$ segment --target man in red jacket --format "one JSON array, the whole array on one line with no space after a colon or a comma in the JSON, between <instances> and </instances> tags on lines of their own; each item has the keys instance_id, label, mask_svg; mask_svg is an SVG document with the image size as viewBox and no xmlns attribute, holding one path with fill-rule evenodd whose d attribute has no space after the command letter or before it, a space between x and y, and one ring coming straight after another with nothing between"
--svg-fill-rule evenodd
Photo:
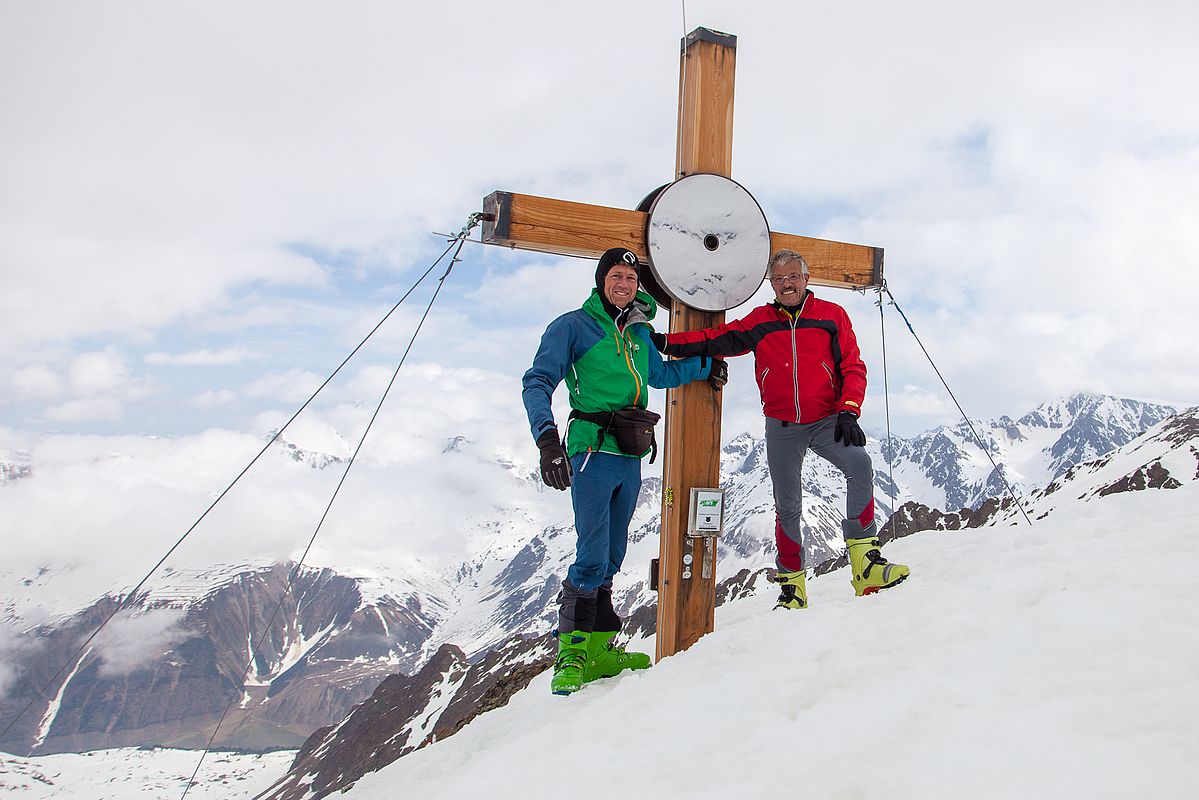
<instances>
[{"instance_id":1,"label":"man in red jacket","mask_svg":"<svg viewBox=\"0 0 1199 800\"><path fill-rule=\"evenodd\" d=\"M872 463L864 447L866 438L857 421L866 391L866 371L848 315L841 306L818 298L808 288L808 265L802 256L794 251L780 250L770 260L769 274L776 301L754 309L745 318L707 329L669 334L659 348L666 355L729 357L754 351L756 376L766 422L767 457L776 503L777 580L782 589L776 608L806 608L807 602L803 556L801 467L808 448L835 465L847 477L846 518L842 525L852 572L851 583L858 596L894 586L910 575L908 566L890 563L881 555L874 512Z\"/></svg>"}]
</instances>

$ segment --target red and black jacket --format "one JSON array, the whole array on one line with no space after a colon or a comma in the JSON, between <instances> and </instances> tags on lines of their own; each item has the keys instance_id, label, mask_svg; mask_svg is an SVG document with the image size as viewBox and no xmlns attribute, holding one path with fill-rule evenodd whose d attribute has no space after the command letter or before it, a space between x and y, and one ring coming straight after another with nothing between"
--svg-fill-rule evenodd
<instances>
[{"instance_id":1,"label":"red and black jacket","mask_svg":"<svg viewBox=\"0 0 1199 800\"><path fill-rule=\"evenodd\" d=\"M743 319L701 330L667 334L663 353L674 356L694 356L733 357L753 351L755 356L755 372L765 416L804 424L816 421L834 413L848 410L860 416L866 388L866 370L848 315L840 305L819 299L809 291L795 314L776 302L758 307Z\"/></svg>"}]
</instances>

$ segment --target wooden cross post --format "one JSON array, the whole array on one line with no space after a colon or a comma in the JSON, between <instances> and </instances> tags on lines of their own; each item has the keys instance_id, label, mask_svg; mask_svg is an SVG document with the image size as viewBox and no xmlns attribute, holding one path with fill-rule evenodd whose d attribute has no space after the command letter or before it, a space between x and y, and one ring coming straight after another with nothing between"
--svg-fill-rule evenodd
<instances>
[{"instance_id":1,"label":"wooden cross post","mask_svg":"<svg viewBox=\"0 0 1199 800\"><path fill-rule=\"evenodd\" d=\"M663 500L659 568L659 595L656 651L659 659L684 650L714 628L715 602L715 540L688 538L688 505L691 488L719 486L721 397L702 381L668 391L663 452ZM646 264L648 213L497 191L484 198L483 242L528 250L596 259L610 247L628 247ZM681 55L676 180L692 174L709 173L731 178L732 132L736 37L701 27L684 37ZM809 265L812 284L844 288L881 286L883 253L880 248L822 240L770 231L771 253L785 248L803 254ZM670 331L695 330L724 322L724 312L702 312L673 300L670 309ZM689 577L684 578L684 558L691 554Z\"/></svg>"}]
</instances>

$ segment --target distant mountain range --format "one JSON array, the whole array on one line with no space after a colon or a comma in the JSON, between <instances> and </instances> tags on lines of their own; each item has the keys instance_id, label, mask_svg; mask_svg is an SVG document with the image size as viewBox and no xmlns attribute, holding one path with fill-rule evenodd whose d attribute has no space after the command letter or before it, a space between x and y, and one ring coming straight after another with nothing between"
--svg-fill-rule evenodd
<instances>
[{"instance_id":1,"label":"distant mountain range","mask_svg":"<svg viewBox=\"0 0 1199 800\"><path fill-rule=\"evenodd\" d=\"M474 531L483 542L474 556L439 575L410 575L391 581L320 567L297 570L292 590L280 606L282 591L294 564L214 565L211 569L167 573L123 611L121 618L170 614L178 633L155 659L128 671L106 670L101 650L90 648L76 661L70 655L120 599L107 596L51 622L29 625L14 604L0 609L0 618L22 629L7 657L13 678L0 704L0 722L6 723L29 703L33 706L1 741L0 748L21 755L137 745L203 747L226 707L233 703L215 746L254 749L304 746L297 763L318 764L318 755L387 729L387 746L372 744L371 755L344 756L364 769L444 736L523 686L546 662L558 583L573 555L574 537L569 518L541 527L521 504L537 503L539 479L531 469L507 462L495 465L517 497L502 516ZM1184 433L1196 420L1169 407L1095 395L1078 395L1042 405L1015 421L1006 418L974 424L1010 484L1035 507L1066 486L1091 488L1098 478L1146 430L1168 418L1181 438L1175 443L1153 440L1158 449L1196 447ZM939 428L913 438L867 443L875 463L879 516L891 516L892 492L901 508L887 535L919 521L954 528L1015 510L999 476L964 424ZM752 591L773 561L773 506L763 440L746 435L733 440L722 452L722 484L726 489L726 531L719 541L717 577L726 598ZM661 480L646 478L634 518L629 555L616 600L634 637L652 633L654 595L648 588L647 562L656 555ZM805 466L805 510L810 564L833 566L840 555L844 480L826 462L812 457ZM1179 467L1160 454L1158 468L1149 463L1111 479L1110 486L1165 487ZM0 484L37 479L36 461L0 461ZM285 444L289 457L316 470L338 463L339 458ZM15 590L33 584L50 593L59 577L52 573L7 577ZM445 457L479 457L465 437L455 437L444 448ZM293 797L282 783L270 797ZM373 707L386 722L361 716ZM247 675L242 673L254 647L258 650Z\"/></svg>"},{"instance_id":2,"label":"distant mountain range","mask_svg":"<svg viewBox=\"0 0 1199 800\"><path fill-rule=\"evenodd\" d=\"M430 662L424 674L405 679L403 707L388 702L399 686L381 686L371 700L355 708L341 724L315 732L300 750L289 772L259 797L263 800L296 800L325 797L347 789L360 777L413 750L455 732L463 723L461 716L426 715L427 710L453 707L459 698L455 690L474 697L479 691L469 688L486 675L492 702L476 704L480 713L524 687L531 678L528 660L539 656L542 670L550 665L549 641L528 641L506 673L490 662L472 671L448 661ZM1029 518L1040 520L1056 512L1077 513L1080 506L1120 492L1170 490L1199 479L1199 407L1170 417L1140 436L1095 458L1069 467L1047 486L1028 492L1022 503ZM990 497L976 507L948 513L911 501L900 506L880 534L885 541L930 530L960 530L985 526L1019 526L1022 535L1028 524L1012 497ZM752 572L745 570L721 582L717 598L724 603L766 588L763 569ZM414 720L439 720L438 727L424 729L425 740L396 733L410 731ZM845 565L843 554L818 566L814 580ZM652 614L640 614L632 621L639 632L652 631ZM417 710L422 696L430 699L423 709Z\"/></svg>"}]
</instances>

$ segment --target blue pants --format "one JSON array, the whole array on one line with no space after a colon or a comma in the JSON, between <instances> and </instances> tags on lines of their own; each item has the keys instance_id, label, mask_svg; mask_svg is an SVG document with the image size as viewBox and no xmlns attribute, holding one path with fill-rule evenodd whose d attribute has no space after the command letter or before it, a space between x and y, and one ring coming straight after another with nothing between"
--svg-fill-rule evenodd
<instances>
[{"instance_id":1,"label":"blue pants","mask_svg":"<svg viewBox=\"0 0 1199 800\"><path fill-rule=\"evenodd\" d=\"M568 570L567 579L576 590L593 597L600 586L611 586L612 577L619 571L627 549L628 528L638 498L641 482L641 463L639 458L600 452L577 454L570 459L573 472L571 490L577 536L575 561Z\"/></svg>"}]
</instances>

